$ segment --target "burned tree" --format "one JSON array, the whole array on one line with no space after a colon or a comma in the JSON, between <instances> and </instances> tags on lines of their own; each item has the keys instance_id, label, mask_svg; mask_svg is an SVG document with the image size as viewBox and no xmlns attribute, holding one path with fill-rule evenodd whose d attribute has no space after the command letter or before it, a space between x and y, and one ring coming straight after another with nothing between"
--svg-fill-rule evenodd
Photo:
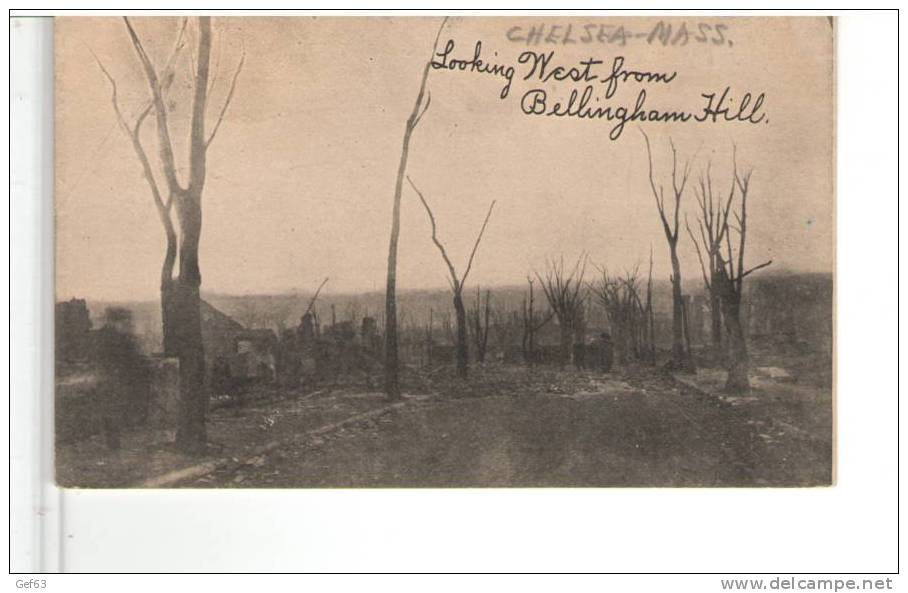
<instances>
[{"instance_id":1,"label":"burned tree","mask_svg":"<svg viewBox=\"0 0 908 593\"><path fill-rule=\"evenodd\" d=\"M728 211L732 208L730 199L722 218L724 229L725 244L717 250L715 283L721 300L723 316L728 337L728 372L725 387L727 392L740 392L749 390L749 380L748 376L749 364L746 337L741 319L741 307L744 278L756 271L771 265L772 259L749 269L745 269L745 252L747 233L747 201L753 169L739 173L736 156L736 149L733 149L733 172L734 182L739 191L740 197L739 210L733 213L736 225L731 224L728 220ZM738 236L737 252L735 252L731 235L732 230L736 231Z\"/></svg>"},{"instance_id":2,"label":"burned tree","mask_svg":"<svg viewBox=\"0 0 908 593\"><path fill-rule=\"evenodd\" d=\"M711 163L708 163L705 175L701 174L695 191L699 212L697 217L699 240L685 217L685 224L689 235L696 249L705 288L709 297L711 320L711 344L715 355L720 355L722 351L722 321L718 258L728 227L728 218L731 204L735 196L736 182L734 178L731 180L730 189L723 205L722 200L715 195L713 188Z\"/></svg>"},{"instance_id":3,"label":"burned tree","mask_svg":"<svg viewBox=\"0 0 908 593\"><path fill-rule=\"evenodd\" d=\"M606 313L612 333L613 342L617 348L618 362L624 365L631 356L639 358L644 354L640 344L645 342L647 313L638 294L638 270L626 272L625 277L610 276L607 270L602 268L600 281L590 284L590 288Z\"/></svg>"},{"instance_id":4,"label":"burned tree","mask_svg":"<svg viewBox=\"0 0 908 593\"><path fill-rule=\"evenodd\" d=\"M385 311L385 362L384 367L386 396L392 400L400 399L398 336L396 301L396 282L397 256L400 225L400 209L404 177L406 173L409 149L412 134L421 119L425 114L431 102L431 95L426 89L428 75L435 55L440 34L447 20L447 16L441 23L435 39L432 52L423 69L419 91L412 110L405 125L401 154L394 192L388 262Z\"/></svg>"},{"instance_id":5,"label":"burned tree","mask_svg":"<svg viewBox=\"0 0 908 593\"><path fill-rule=\"evenodd\" d=\"M467 326L467 318L463 298L463 288L471 269L475 256L496 202L492 201L474 244L462 277L458 277L457 273L443 245L437 237L437 229L435 217L423 195L409 177L406 178L418 196L425 209L431 224L432 240L438 249L448 269L449 275L449 282L452 289L457 331L456 350L457 374L461 377L466 377L468 373Z\"/></svg>"},{"instance_id":6,"label":"burned tree","mask_svg":"<svg viewBox=\"0 0 908 593\"><path fill-rule=\"evenodd\" d=\"M477 362L484 363L485 361L488 343L491 312L491 291L487 290L485 296L485 301L483 306L481 291L477 285L476 299L474 305L470 310L468 314L469 324L475 349Z\"/></svg>"},{"instance_id":7,"label":"burned tree","mask_svg":"<svg viewBox=\"0 0 908 593\"><path fill-rule=\"evenodd\" d=\"M569 273L565 270L563 256L557 263L552 261L548 262L544 278L537 271L536 275L542 287L548 303L558 322L560 330L560 364L570 364L575 330L575 326L581 321L583 308L586 295L582 290L586 264L586 257L581 255Z\"/></svg>"},{"instance_id":8,"label":"burned tree","mask_svg":"<svg viewBox=\"0 0 908 593\"><path fill-rule=\"evenodd\" d=\"M669 247L672 272L670 279L672 287L672 365L679 370L692 371L694 367L690 351L684 347L684 310L680 262L677 251L679 234L679 216L682 199L690 173L690 160L685 162L679 178L677 150L673 142L669 139L672 155L672 165L671 178L674 207L671 216L666 213L664 187L661 183L657 184L655 178L652 152L649 139L645 132L640 129L645 141L648 160L648 174L650 186L654 197L666 239Z\"/></svg>"},{"instance_id":9,"label":"burned tree","mask_svg":"<svg viewBox=\"0 0 908 593\"><path fill-rule=\"evenodd\" d=\"M541 319L537 320L535 313L534 280L528 276L528 291L523 303L523 337L522 342L524 361L532 366L536 361L536 335L539 330L552 320L555 314L551 308Z\"/></svg>"},{"instance_id":10,"label":"burned tree","mask_svg":"<svg viewBox=\"0 0 908 593\"><path fill-rule=\"evenodd\" d=\"M203 450L206 442L205 418L207 406L204 356L201 331L200 294L201 278L198 253L202 222L201 201L207 174L207 153L223 121L234 94L246 55L240 58L224 101L210 132L206 132L206 112L213 80L210 71L212 32L210 17L198 17L198 43L195 56L190 56L190 90L188 164L185 182L181 180L170 132L170 112L173 100L167 96L175 77L175 67L189 21L182 19L173 52L160 72L154 65L130 21L124 17L125 26L149 88L150 99L133 124L128 123L118 104L116 82L98 59L98 63L112 87L112 100L119 125L127 133L140 163L166 236L166 249L160 277L164 352L180 360L180 387L181 397L177 444L183 450L193 452ZM154 114L157 137L157 150L165 186L160 188L142 142L141 129L144 121Z\"/></svg>"},{"instance_id":11,"label":"burned tree","mask_svg":"<svg viewBox=\"0 0 908 593\"><path fill-rule=\"evenodd\" d=\"M655 320L652 300L653 286L653 250L651 245L645 305L644 304L644 312L646 321L647 353L650 364L655 365L656 361L655 330Z\"/></svg>"}]
</instances>

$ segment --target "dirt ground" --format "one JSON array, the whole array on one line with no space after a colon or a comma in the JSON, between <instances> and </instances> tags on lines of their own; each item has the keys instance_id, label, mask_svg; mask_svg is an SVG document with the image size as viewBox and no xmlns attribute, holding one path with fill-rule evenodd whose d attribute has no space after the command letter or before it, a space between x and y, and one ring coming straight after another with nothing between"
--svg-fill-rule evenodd
<instances>
[{"instance_id":1,"label":"dirt ground","mask_svg":"<svg viewBox=\"0 0 908 593\"><path fill-rule=\"evenodd\" d=\"M106 447L104 439L100 434L76 443L58 444L56 450L57 484L63 487L84 487L95 488L128 487L140 485L146 479L218 459L243 460L253 454L256 449L270 442L285 440L294 436L386 405L383 394L375 392L353 391L342 388L325 388L307 392L287 392L265 390L250 394L247 400L237 405L220 407L209 412L207 423L209 446L206 456L188 456L177 451L172 444L174 434L168 431L148 429L133 429L123 433L121 449L113 452Z\"/></svg>"},{"instance_id":2,"label":"dirt ground","mask_svg":"<svg viewBox=\"0 0 908 593\"><path fill-rule=\"evenodd\" d=\"M146 429L127 431L120 451L109 451L102 436L57 446L58 484L71 487L135 487L147 480L208 462L227 460L218 470L167 484L182 487L396 487L807 486L829 485L832 479L832 410L831 389L794 381L774 368L754 368L752 393L730 398L721 394L723 371L703 370L694 375L672 377L647 366L606 375L591 371L492 364L474 367L467 382L455 378L450 368L408 370L403 379L406 400L402 406L379 413L389 405L382 394L368 387L375 379L302 392L261 389L237 404L212 410L208 419L210 448L205 456L186 456L173 449L171 433ZM334 424L369 412L378 414L338 427ZM271 451L262 455L260 449L270 443Z\"/></svg>"},{"instance_id":3,"label":"dirt ground","mask_svg":"<svg viewBox=\"0 0 908 593\"><path fill-rule=\"evenodd\" d=\"M298 440L250 462L179 484L184 487L404 487L795 486L829 485L832 474L832 421L830 397L820 388L789 384L755 375L753 392L747 397L727 398L717 394L722 373L707 371L679 380L655 376L651 368L634 370L618 375L514 367L476 368L466 386L447 375L424 380L423 396L381 416L323 435ZM304 417L299 415L299 431L304 432Z\"/></svg>"}]
</instances>

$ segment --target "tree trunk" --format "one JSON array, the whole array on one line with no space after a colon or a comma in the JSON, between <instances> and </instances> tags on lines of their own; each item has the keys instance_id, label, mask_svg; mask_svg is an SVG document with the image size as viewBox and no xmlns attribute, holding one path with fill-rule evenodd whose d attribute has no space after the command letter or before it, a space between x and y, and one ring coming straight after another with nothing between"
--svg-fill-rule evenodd
<instances>
[{"instance_id":1,"label":"tree trunk","mask_svg":"<svg viewBox=\"0 0 908 593\"><path fill-rule=\"evenodd\" d=\"M162 323L162 342L163 354L168 357L173 357L177 356L177 350L175 334L175 328L178 323L175 316L175 281L171 280L166 285L162 285L160 291Z\"/></svg>"},{"instance_id":2,"label":"tree trunk","mask_svg":"<svg viewBox=\"0 0 908 593\"><path fill-rule=\"evenodd\" d=\"M728 373L724 391L731 393L747 392L750 388L748 375L749 363L745 336L740 317L740 304L736 298L725 304L725 324L728 334Z\"/></svg>"},{"instance_id":3,"label":"tree trunk","mask_svg":"<svg viewBox=\"0 0 908 593\"><path fill-rule=\"evenodd\" d=\"M673 309L672 326L672 360L676 370L693 370L692 362L685 349L684 343L683 314L683 300L681 282L680 262L677 253L676 244L670 245L672 272L671 280L672 284Z\"/></svg>"},{"instance_id":4,"label":"tree trunk","mask_svg":"<svg viewBox=\"0 0 908 593\"><path fill-rule=\"evenodd\" d=\"M614 337L613 341L616 346L616 358L619 365L625 365L627 360L626 355L627 346L626 342L627 342L624 328L620 320L617 320L614 325Z\"/></svg>"},{"instance_id":5,"label":"tree trunk","mask_svg":"<svg viewBox=\"0 0 908 593\"><path fill-rule=\"evenodd\" d=\"M560 332L560 363L563 365L567 365L571 363L572 357L573 337L574 331L573 333L572 323L568 320L559 320Z\"/></svg>"},{"instance_id":6,"label":"tree trunk","mask_svg":"<svg viewBox=\"0 0 908 593\"><path fill-rule=\"evenodd\" d=\"M399 383L399 365L396 296L396 277L398 245L400 229L400 212L403 181L406 170L410 140L412 134L416 111L421 99L422 91L414 109L413 114L406 124L396 182L392 214L392 224L389 248L386 294L385 369L385 392L388 400L397 400L401 398Z\"/></svg>"},{"instance_id":7,"label":"tree trunk","mask_svg":"<svg viewBox=\"0 0 908 593\"><path fill-rule=\"evenodd\" d=\"M462 378L467 377L468 373L467 327L466 313L461 293L455 292L453 300L455 310L457 329L456 357L457 375Z\"/></svg>"},{"instance_id":8,"label":"tree trunk","mask_svg":"<svg viewBox=\"0 0 908 593\"><path fill-rule=\"evenodd\" d=\"M713 267L710 278L709 294L710 302L711 328L711 345L715 360L721 360L724 358L722 330L722 300L721 287L722 279Z\"/></svg>"},{"instance_id":9,"label":"tree trunk","mask_svg":"<svg viewBox=\"0 0 908 593\"><path fill-rule=\"evenodd\" d=\"M386 288L385 333L385 393L389 400L400 400L398 337L396 302L396 279L397 259L400 225L400 214L403 183L406 173L411 137L419 119L425 93L428 74L432 63L431 58L424 67L419 91L410 115L406 121L396 182L393 204L391 233L389 246L388 267Z\"/></svg>"},{"instance_id":10,"label":"tree trunk","mask_svg":"<svg viewBox=\"0 0 908 593\"><path fill-rule=\"evenodd\" d=\"M711 325L711 341L713 349L716 355L720 355L722 351L722 326L721 299L714 289L710 295Z\"/></svg>"},{"instance_id":11,"label":"tree trunk","mask_svg":"<svg viewBox=\"0 0 908 593\"><path fill-rule=\"evenodd\" d=\"M479 362L484 364L487 351L489 330L490 326L490 292L487 290L484 312L483 330L480 349L479 350Z\"/></svg>"},{"instance_id":12,"label":"tree trunk","mask_svg":"<svg viewBox=\"0 0 908 593\"><path fill-rule=\"evenodd\" d=\"M683 338L683 327L682 323L683 307L681 285L680 264L675 247L671 246L671 251L672 277L671 276L673 306L672 327L672 356L673 360L677 366L681 366L684 357Z\"/></svg>"},{"instance_id":13,"label":"tree trunk","mask_svg":"<svg viewBox=\"0 0 908 593\"><path fill-rule=\"evenodd\" d=\"M176 202L181 231L179 250L180 257L178 278L172 284L172 320L174 324L173 347L180 364L180 420L177 431L176 441L179 448L189 452L198 452L204 449L207 439L205 420L208 398L205 382L205 365L201 326L200 299L201 276L199 270L198 251L202 220L199 194L188 194Z\"/></svg>"},{"instance_id":14,"label":"tree trunk","mask_svg":"<svg viewBox=\"0 0 908 593\"><path fill-rule=\"evenodd\" d=\"M523 349L524 362L530 366L533 366L535 362L535 329L533 325L535 321L531 315L529 322L525 323L522 345Z\"/></svg>"},{"instance_id":15,"label":"tree trunk","mask_svg":"<svg viewBox=\"0 0 908 593\"><path fill-rule=\"evenodd\" d=\"M647 313L648 347L649 349L648 354L651 365L655 366L657 362L656 357L655 326L654 310L653 309L649 298L648 296Z\"/></svg>"},{"instance_id":16,"label":"tree trunk","mask_svg":"<svg viewBox=\"0 0 908 593\"><path fill-rule=\"evenodd\" d=\"M631 343L631 350L635 359L639 359L641 355L639 337L640 339L640 334L636 319L636 313L631 311L628 326L629 324L629 331Z\"/></svg>"},{"instance_id":17,"label":"tree trunk","mask_svg":"<svg viewBox=\"0 0 908 593\"><path fill-rule=\"evenodd\" d=\"M534 297L533 284L529 281L529 297L525 304L525 325L523 341L523 345L524 361L530 366L535 365L535 324Z\"/></svg>"},{"instance_id":18,"label":"tree trunk","mask_svg":"<svg viewBox=\"0 0 908 593\"><path fill-rule=\"evenodd\" d=\"M177 430L176 441L179 448L188 452L198 452L204 448L207 438L205 423L205 416L207 409L207 394L204 383L205 375L204 353L201 332L201 325L199 287L177 280L173 288L173 319L175 324L173 340L179 363L180 391L180 419Z\"/></svg>"},{"instance_id":19,"label":"tree trunk","mask_svg":"<svg viewBox=\"0 0 908 593\"><path fill-rule=\"evenodd\" d=\"M485 363L488 341L490 322L490 292L487 291L485 305L482 304L481 292L477 288L477 295L475 316L472 316L475 347L476 349L476 361L481 364Z\"/></svg>"},{"instance_id":20,"label":"tree trunk","mask_svg":"<svg viewBox=\"0 0 908 593\"><path fill-rule=\"evenodd\" d=\"M175 323L174 319L173 274L177 252L177 236L168 216L165 220L165 230L167 242L165 256L161 271L160 286L162 325L162 346L164 355L170 357L176 356L176 346L174 340L174 331Z\"/></svg>"},{"instance_id":21,"label":"tree trunk","mask_svg":"<svg viewBox=\"0 0 908 593\"><path fill-rule=\"evenodd\" d=\"M486 349L485 345L480 340L477 345L476 361L481 364L484 364L485 360Z\"/></svg>"},{"instance_id":22,"label":"tree trunk","mask_svg":"<svg viewBox=\"0 0 908 593\"><path fill-rule=\"evenodd\" d=\"M690 366L693 367L693 360L691 344L690 327L689 317L691 304L691 300L689 295L682 295L682 300L683 328L685 340L685 359Z\"/></svg>"}]
</instances>

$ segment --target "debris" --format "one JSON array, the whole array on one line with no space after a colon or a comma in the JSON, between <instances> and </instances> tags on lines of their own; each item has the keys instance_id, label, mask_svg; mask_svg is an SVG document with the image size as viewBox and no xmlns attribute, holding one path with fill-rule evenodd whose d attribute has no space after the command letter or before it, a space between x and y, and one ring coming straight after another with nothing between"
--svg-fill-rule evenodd
<instances>
[{"instance_id":1,"label":"debris","mask_svg":"<svg viewBox=\"0 0 908 593\"><path fill-rule=\"evenodd\" d=\"M751 396L725 396L720 398L727 403L731 404L733 406L737 406L746 403L756 402L758 398Z\"/></svg>"},{"instance_id":2,"label":"debris","mask_svg":"<svg viewBox=\"0 0 908 593\"><path fill-rule=\"evenodd\" d=\"M253 467L260 467L264 464L266 460L264 455L260 455L252 458L247 461L246 465L249 465Z\"/></svg>"},{"instance_id":3,"label":"debris","mask_svg":"<svg viewBox=\"0 0 908 593\"><path fill-rule=\"evenodd\" d=\"M781 382L795 382L795 377L790 372L783 368L771 366L766 366L764 367L758 367L755 369L757 373L773 380Z\"/></svg>"}]
</instances>

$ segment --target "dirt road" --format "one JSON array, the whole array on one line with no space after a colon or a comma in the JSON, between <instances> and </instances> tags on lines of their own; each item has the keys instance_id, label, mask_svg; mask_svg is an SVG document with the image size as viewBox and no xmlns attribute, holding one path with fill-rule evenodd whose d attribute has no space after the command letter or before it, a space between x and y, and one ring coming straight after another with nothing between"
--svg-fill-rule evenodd
<instances>
[{"instance_id":1,"label":"dirt road","mask_svg":"<svg viewBox=\"0 0 908 593\"><path fill-rule=\"evenodd\" d=\"M221 471L181 485L191 487L476 487L717 486L824 485L830 481L831 435L811 433L795 428L798 418L776 418L765 399L753 405L733 405L708 395L677 387L669 380L646 382L589 379L588 384L566 389L557 384L504 395L420 400L373 420L283 447L244 466Z\"/></svg>"}]
</instances>

